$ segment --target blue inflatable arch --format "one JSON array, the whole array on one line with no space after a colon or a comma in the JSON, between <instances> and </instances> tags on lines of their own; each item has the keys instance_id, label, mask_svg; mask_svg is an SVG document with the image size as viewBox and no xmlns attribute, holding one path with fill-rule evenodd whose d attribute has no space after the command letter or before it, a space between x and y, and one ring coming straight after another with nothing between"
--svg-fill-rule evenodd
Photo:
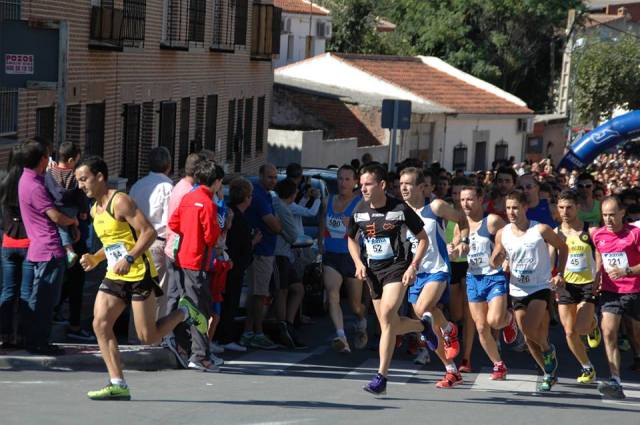
<instances>
[{"instance_id":1,"label":"blue inflatable arch","mask_svg":"<svg viewBox=\"0 0 640 425\"><path fill-rule=\"evenodd\" d=\"M588 133L572 144L558 166L560 168L566 168L569 170L586 167L601 153L621 143L640 135L640 110L636 110L617 117L607 122Z\"/></svg>"}]
</instances>

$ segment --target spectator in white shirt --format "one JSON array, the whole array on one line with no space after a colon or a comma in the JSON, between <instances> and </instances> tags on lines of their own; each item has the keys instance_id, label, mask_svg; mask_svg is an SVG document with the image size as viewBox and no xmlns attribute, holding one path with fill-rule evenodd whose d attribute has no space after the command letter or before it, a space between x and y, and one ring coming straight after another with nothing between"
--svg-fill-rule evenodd
<instances>
[{"instance_id":1,"label":"spectator in white shirt","mask_svg":"<svg viewBox=\"0 0 640 425\"><path fill-rule=\"evenodd\" d=\"M150 173L135 183L131 188L129 195L136 203L139 208L145 215L153 226L157 233L157 238L149 250L158 273L159 283L165 294L158 298L157 312L160 316L166 309L167 295L167 282L166 273L167 269L166 256L164 252L166 243L169 199L173 188L173 182L168 176L172 168L172 160L169 150L164 147L156 147L150 151L149 158Z\"/></svg>"}]
</instances>

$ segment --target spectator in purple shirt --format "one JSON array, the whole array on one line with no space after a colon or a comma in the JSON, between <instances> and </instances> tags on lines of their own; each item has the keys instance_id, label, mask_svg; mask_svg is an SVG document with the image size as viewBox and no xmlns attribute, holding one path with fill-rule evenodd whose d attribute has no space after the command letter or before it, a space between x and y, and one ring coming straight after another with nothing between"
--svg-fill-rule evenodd
<instances>
[{"instance_id":1,"label":"spectator in purple shirt","mask_svg":"<svg viewBox=\"0 0 640 425\"><path fill-rule=\"evenodd\" d=\"M29 301L30 327L27 331L26 340L27 347L31 352L50 355L61 354L63 350L49 344L54 307L57 303L60 293L63 275L65 270L66 256L56 226L79 226L77 219L68 217L55 208L54 200L45 187L44 176L48 163L50 150L45 142L35 139L30 139L22 143L22 150L24 157L24 168L18 187L20 210L27 235L31 242L27 252L27 259L34 264L34 274L33 287Z\"/></svg>"}]
</instances>

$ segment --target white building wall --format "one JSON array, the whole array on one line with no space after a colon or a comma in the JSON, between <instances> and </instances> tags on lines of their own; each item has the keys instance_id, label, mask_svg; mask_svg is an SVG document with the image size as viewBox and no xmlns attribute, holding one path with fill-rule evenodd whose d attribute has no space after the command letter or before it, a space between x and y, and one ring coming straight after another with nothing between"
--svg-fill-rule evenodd
<instances>
[{"instance_id":1,"label":"white building wall","mask_svg":"<svg viewBox=\"0 0 640 425\"><path fill-rule=\"evenodd\" d=\"M282 26L280 56L273 62L276 68L306 59L305 53L306 41L306 37L310 35L313 36L313 47L312 56L325 53L326 49L327 38L323 35L317 33L318 26L317 22L322 21L326 23L326 26L331 27L331 16L326 16L312 15L310 24L310 15L282 12ZM290 32L285 32L289 24L290 26ZM289 47L290 42L293 42L293 48ZM290 24L286 22L290 20Z\"/></svg>"}]
</instances>

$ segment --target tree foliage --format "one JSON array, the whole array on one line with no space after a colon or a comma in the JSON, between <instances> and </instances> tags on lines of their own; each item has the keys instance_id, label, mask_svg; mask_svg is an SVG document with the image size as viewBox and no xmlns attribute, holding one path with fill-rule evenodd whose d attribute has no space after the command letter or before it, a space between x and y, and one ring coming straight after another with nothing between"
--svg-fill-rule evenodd
<instances>
[{"instance_id":1,"label":"tree foliage","mask_svg":"<svg viewBox=\"0 0 640 425\"><path fill-rule=\"evenodd\" d=\"M575 78L574 108L581 122L597 124L600 119L610 119L614 110L620 108L636 109L640 107L640 44L634 36L626 36L617 40L611 40L587 39L583 46L575 50L573 59Z\"/></svg>"},{"instance_id":2,"label":"tree foliage","mask_svg":"<svg viewBox=\"0 0 640 425\"><path fill-rule=\"evenodd\" d=\"M473 75L496 85L524 99L533 109L541 110L551 106L551 88L559 68L567 14L570 8L581 7L581 0L391 0L382 1L364 0L325 0L325 5L333 11L336 36L332 46L336 51L357 51L365 53L389 53L405 55L434 55ZM388 37L377 35L372 36L373 26L369 21L376 16L385 16L397 25L396 32ZM363 13L371 8L370 14Z\"/></svg>"}]
</instances>

